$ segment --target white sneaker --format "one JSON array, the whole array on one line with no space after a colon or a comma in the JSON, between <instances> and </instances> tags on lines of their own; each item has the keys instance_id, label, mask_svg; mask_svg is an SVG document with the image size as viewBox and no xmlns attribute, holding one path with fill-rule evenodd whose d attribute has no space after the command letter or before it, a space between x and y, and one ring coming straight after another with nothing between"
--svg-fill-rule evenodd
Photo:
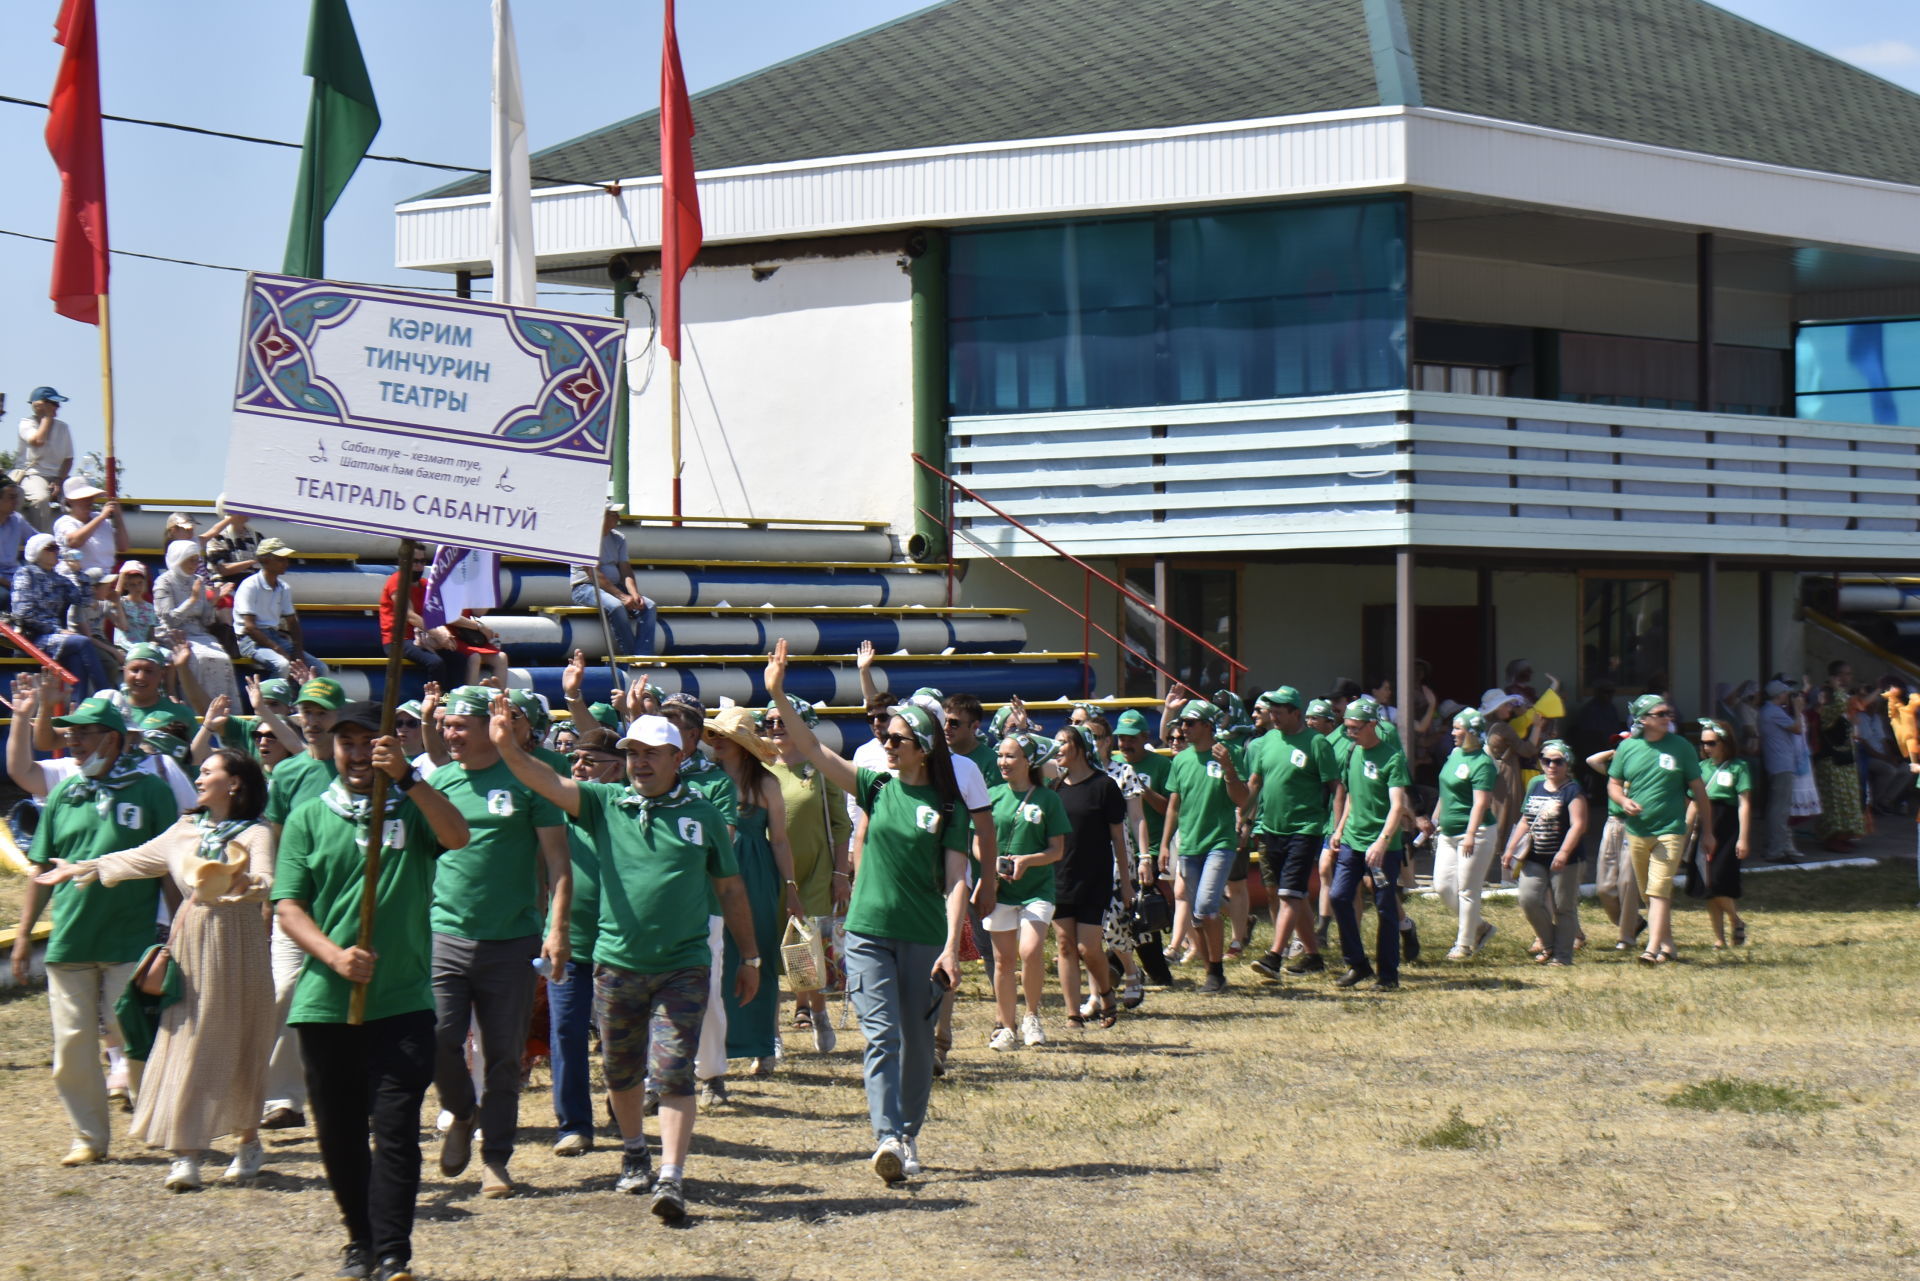
<instances>
[{"instance_id":1,"label":"white sneaker","mask_svg":"<svg viewBox=\"0 0 1920 1281\"><path fill-rule=\"evenodd\" d=\"M1097 996L1090 992L1079 1008L1079 1015L1083 1018L1090 1018L1095 1016L1099 1009L1099 1002Z\"/></svg>"},{"instance_id":2,"label":"white sneaker","mask_svg":"<svg viewBox=\"0 0 1920 1281\"><path fill-rule=\"evenodd\" d=\"M1024 1044L1029 1047L1045 1044L1047 1040L1038 1015L1029 1013L1022 1020L1021 1031Z\"/></svg>"},{"instance_id":3,"label":"white sneaker","mask_svg":"<svg viewBox=\"0 0 1920 1281\"><path fill-rule=\"evenodd\" d=\"M164 1185L166 1189L175 1192L199 1191L203 1186L199 1162L196 1157L175 1158L171 1163Z\"/></svg>"},{"instance_id":4,"label":"white sneaker","mask_svg":"<svg viewBox=\"0 0 1920 1281\"><path fill-rule=\"evenodd\" d=\"M1016 1047L1017 1039L1013 1029L1002 1026L995 1029L989 1040L989 1048L998 1051L1007 1051Z\"/></svg>"},{"instance_id":5,"label":"white sneaker","mask_svg":"<svg viewBox=\"0 0 1920 1281\"><path fill-rule=\"evenodd\" d=\"M812 1027L812 1036L815 1049L820 1053L831 1053L837 1046L837 1035L829 1019L826 1010L816 1011Z\"/></svg>"},{"instance_id":6,"label":"white sneaker","mask_svg":"<svg viewBox=\"0 0 1920 1281\"><path fill-rule=\"evenodd\" d=\"M437 1115L435 1126L437 1132L444 1133L452 1127L455 1119L451 1112L443 1109Z\"/></svg>"},{"instance_id":7,"label":"white sneaker","mask_svg":"<svg viewBox=\"0 0 1920 1281\"><path fill-rule=\"evenodd\" d=\"M899 1183L906 1177L905 1164L905 1152L899 1139L890 1136L879 1144L872 1158L872 1169L888 1185Z\"/></svg>"},{"instance_id":8,"label":"white sneaker","mask_svg":"<svg viewBox=\"0 0 1920 1281\"><path fill-rule=\"evenodd\" d=\"M264 1160L264 1146L257 1140L242 1143L222 1177L225 1182L241 1182L253 1179L261 1172Z\"/></svg>"},{"instance_id":9,"label":"white sneaker","mask_svg":"<svg viewBox=\"0 0 1920 1281\"><path fill-rule=\"evenodd\" d=\"M902 1165L904 1174L910 1178L919 1176L922 1172L922 1166L917 1153L917 1141L911 1137L903 1137L899 1140L904 1152Z\"/></svg>"}]
</instances>

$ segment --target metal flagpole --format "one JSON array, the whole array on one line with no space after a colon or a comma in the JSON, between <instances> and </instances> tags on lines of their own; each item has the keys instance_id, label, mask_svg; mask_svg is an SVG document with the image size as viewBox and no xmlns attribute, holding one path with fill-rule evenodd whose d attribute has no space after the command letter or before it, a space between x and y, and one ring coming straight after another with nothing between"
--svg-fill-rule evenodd
<instances>
[{"instance_id":1,"label":"metal flagpole","mask_svg":"<svg viewBox=\"0 0 1920 1281\"><path fill-rule=\"evenodd\" d=\"M415 541L406 537L399 544L399 580L395 603L395 625L387 646L387 660L381 702L380 739L393 735L404 657L407 612L411 606ZM385 812L389 780L376 769L369 810L369 823L359 916L357 947L371 951L384 834ZM365 1018L366 984L355 984L350 1000L349 1025L361 1025Z\"/></svg>"}]
</instances>

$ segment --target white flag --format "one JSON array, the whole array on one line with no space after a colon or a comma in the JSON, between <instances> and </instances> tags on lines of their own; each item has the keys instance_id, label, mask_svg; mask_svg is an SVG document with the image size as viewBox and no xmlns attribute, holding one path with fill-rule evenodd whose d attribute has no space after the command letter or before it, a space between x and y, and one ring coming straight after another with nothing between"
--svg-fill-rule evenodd
<instances>
[{"instance_id":1,"label":"white flag","mask_svg":"<svg viewBox=\"0 0 1920 1281\"><path fill-rule=\"evenodd\" d=\"M495 302L526 306L536 304L536 267L531 208L531 185L521 78L509 0L492 0L494 35L492 75L492 107L490 214Z\"/></svg>"},{"instance_id":2,"label":"white flag","mask_svg":"<svg viewBox=\"0 0 1920 1281\"><path fill-rule=\"evenodd\" d=\"M470 610L484 612L499 607L499 555L493 552L442 545L437 550L425 578L423 620L428 627L440 626Z\"/></svg>"}]
</instances>

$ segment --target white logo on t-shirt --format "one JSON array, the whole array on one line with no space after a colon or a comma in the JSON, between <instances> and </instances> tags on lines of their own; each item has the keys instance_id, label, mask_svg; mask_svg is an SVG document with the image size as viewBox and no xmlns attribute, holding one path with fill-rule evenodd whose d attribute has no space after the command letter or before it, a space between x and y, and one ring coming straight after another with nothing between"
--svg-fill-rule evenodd
<instances>
[{"instance_id":1,"label":"white logo on t-shirt","mask_svg":"<svg viewBox=\"0 0 1920 1281\"><path fill-rule=\"evenodd\" d=\"M120 826L128 828L136 828L142 825L143 817L143 809L138 803L124 802L117 805L115 811L115 821Z\"/></svg>"},{"instance_id":2,"label":"white logo on t-shirt","mask_svg":"<svg viewBox=\"0 0 1920 1281\"><path fill-rule=\"evenodd\" d=\"M1377 780L1379 776L1376 763L1372 761L1363 761L1364 776L1370 780Z\"/></svg>"},{"instance_id":3,"label":"white logo on t-shirt","mask_svg":"<svg viewBox=\"0 0 1920 1281\"><path fill-rule=\"evenodd\" d=\"M1308 763L1308 758L1306 753L1301 749L1296 747L1291 750L1291 763L1296 768L1304 768Z\"/></svg>"},{"instance_id":4,"label":"white logo on t-shirt","mask_svg":"<svg viewBox=\"0 0 1920 1281\"><path fill-rule=\"evenodd\" d=\"M384 846L393 849L399 849L404 847L406 840L404 820L395 819L386 821L383 825L384 837Z\"/></svg>"},{"instance_id":5,"label":"white logo on t-shirt","mask_svg":"<svg viewBox=\"0 0 1920 1281\"><path fill-rule=\"evenodd\" d=\"M682 839L689 844L703 844L704 831L702 823L697 819L689 817L683 817L678 820L678 830Z\"/></svg>"},{"instance_id":6,"label":"white logo on t-shirt","mask_svg":"<svg viewBox=\"0 0 1920 1281\"><path fill-rule=\"evenodd\" d=\"M1027 803L1019 807L1019 817L1025 822L1038 825L1044 822L1044 813L1037 804Z\"/></svg>"},{"instance_id":7,"label":"white logo on t-shirt","mask_svg":"<svg viewBox=\"0 0 1920 1281\"><path fill-rule=\"evenodd\" d=\"M915 826L920 830L928 832L935 832L939 825L939 816L937 811L929 806L921 805L916 808L915 817Z\"/></svg>"},{"instance_id":8,"label":"white logo on t-shirt","mask_svg":"<svg viewBox=\"0 0 1920 1281\"><path fill-rule=\"evenodd\" d=\"M1469 767L1464 763L1460 763L1456 769L1456 778L1462 780L1468 779L1470 774Z\"/></svg>"},{"instance_id":9,"label":"white logo on t-shirt","mask_svg":"<svg viewBox=\"0 0 1920 1281\"><path fill-rule=\"evenodd\" d=\"M514 812L513 796L511 792L505 789L496 789L489 792L487 796L487 809L490 814L497 816L511 816Z\"/></svg>"},{"instance_id":10,"label":"white logo on t-shirt","mask_svg":"<svg viewBox=\"0 0 1920 1281\"><path fill-rule=\"evenodd\" d=\"M1220 762L1213 760L1206 761L1206 771L1210 778L1218 779L1223 777L1223 770Z\"/></svg>"},{"instance_id":11,"label":"white logo on t-shirt","mask_svg":"<svg viewBox=\"0 0 1920 1281\"><path fill-rule=\"evenodd\" d=\"M1671 771L1677 769L1677 764L1675 758L1669 754L1663 753L1659 755L1659 764L1662 769Z\"/></svg>"},{"instance_id":12,"label":"white logo on t-shirt","mask_svg":"<svg viewBox=\"0 0 1920 1281\"><path fill-rule=\"evenodd\" d=\"M1731 787L1733 784L1733 777L1730 770L1723 769L1716 772L1715 779L1715 785L1723 787Z\"/></svg>"}]
</instances>

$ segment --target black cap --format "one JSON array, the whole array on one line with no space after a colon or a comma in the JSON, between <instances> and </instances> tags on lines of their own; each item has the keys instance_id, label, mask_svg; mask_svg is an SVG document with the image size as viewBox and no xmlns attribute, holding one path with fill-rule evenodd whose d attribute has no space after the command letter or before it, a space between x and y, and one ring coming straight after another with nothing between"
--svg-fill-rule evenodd
<instances>
[{"instance_id":1,"label":"black cap","mask_svg":"<svg viewBox=\"0 0 1920 1281\"><path fill-rule=\"evenodd\" d=\"M381 731L381 705L365 699L344 704L335 714L333 724L334 731L349 725L357 725L377 734Z\"/></svg>"}]
</instances>

